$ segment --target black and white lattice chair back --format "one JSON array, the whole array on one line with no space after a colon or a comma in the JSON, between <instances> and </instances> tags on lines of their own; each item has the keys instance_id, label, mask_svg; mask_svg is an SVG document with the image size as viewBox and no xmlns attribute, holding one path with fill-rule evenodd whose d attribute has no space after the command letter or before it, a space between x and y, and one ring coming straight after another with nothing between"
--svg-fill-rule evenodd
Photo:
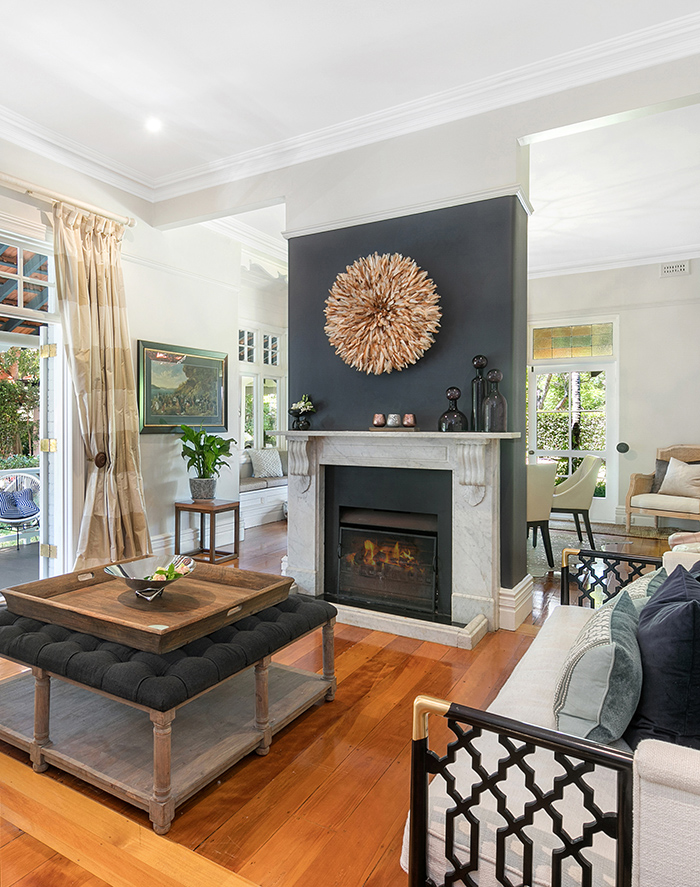
<instances>
[{"instance_id":1,"label":"black and white lattice chair back","mask_svg":"<svg viewBox=\"0 0 700 887\"><path fill-rule=\"evenodd\" d=\"M40 509L38 500L40 486L39 481L34 475L18 473L0 478L0 525L11 526L16 530L16 546L19 551L20 531L26 527L38 525Z\"/></svg>"}]
</instances>

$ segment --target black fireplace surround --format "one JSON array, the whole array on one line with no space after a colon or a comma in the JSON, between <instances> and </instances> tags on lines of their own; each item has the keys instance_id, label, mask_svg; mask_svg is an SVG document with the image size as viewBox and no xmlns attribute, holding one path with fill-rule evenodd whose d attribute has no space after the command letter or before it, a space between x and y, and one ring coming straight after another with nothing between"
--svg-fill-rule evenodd
<instances>
[{"instance_id":1,"label":"black fireplace surround","mask_svg":"<svg viewBox=\"0 0 700 887\"><path fill-rule=\"evenodd\" d=\"M452 472L439 470L343 466L325 466L324 597L330 601L441 623L451 624L452 553ZM354 572L359 576L353 592L347 569L341 572L342 562L354 552L359 565L358 545L364 544L364 536L370 545L393 543L402 547L404 538L408 548L421 550L421 562L416 572L417 586L411 589L407 582L405 595L401 595L400 584L405 580L392 565L384 571L367 566ZM433 560L435 568L434 587L428 592L428 560ZM372 576L383 571L387 581L372 588Z\"/></svg>"}]
</instances>

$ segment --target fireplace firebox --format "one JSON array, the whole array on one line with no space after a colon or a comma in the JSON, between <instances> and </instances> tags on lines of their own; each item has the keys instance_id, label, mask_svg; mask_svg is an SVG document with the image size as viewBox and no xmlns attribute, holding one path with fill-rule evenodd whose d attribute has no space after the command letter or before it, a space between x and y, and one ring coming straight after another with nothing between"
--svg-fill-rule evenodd
<instances>
[{"instance_id":1,"label":"fireplace firebox","mask_svg":"<svg viewBox=\"0 0 700 887\"><path fill-rule=\"evenodd\" d=\"M400 611L408 615L433 617L437 606L438 574L438 522L437 515L405 513L372 509L344 508L340 510L336 598L338 602L393 612Z\"/></svg>"}]
</instances>

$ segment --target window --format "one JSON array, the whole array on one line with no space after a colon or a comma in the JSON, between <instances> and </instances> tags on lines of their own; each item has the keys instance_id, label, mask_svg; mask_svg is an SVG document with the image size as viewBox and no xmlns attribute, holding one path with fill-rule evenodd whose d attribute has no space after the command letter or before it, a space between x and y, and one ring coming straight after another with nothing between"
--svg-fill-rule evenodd
<instances>
[{"instance_id":1,"label":"window","mask_svg":"<svg viewBox=\"0 0 700 887\"><path fill-rule=\"evenodd\" d=\"M278 356L279 340L277 336L267 334L263 334L263 362L265 365L276 366L278 365Z\"/></svg>"},{"instance_id":2,"label":"window","mask_svg":"<svg viewBox=\"0 0 700 887\"><path fill-rule=\"evenodd\" d=\"M0 308L16 308L47 313L54 310L53 303L53 263L46 254L38 253L27 247L0 242ZM29 320L28 324L23 324L18 319L12 328L5 323L2 329L6 331L37 332L38 324ZM27 325L28 329L18 329Z\"/></svg>"},{"instance_id":3,"label":"window","mask_svg":"<svg viewBox=\"0 0 700 887\"><path fill-rule=\"evenodd\" d=\"M251 328L239 330L239 361L244 363L240 378L240 433L243 448L278 447L282 441L272 433L286 428L286 412L283 407L286 397L286 371L283 347L284 337L281 332ZM256 342L261 346L256 349Z\"/></svg>"},{"instance_id":4,"label":"window","mask_svg":"<svg viewBox=\"0 0 700 887\"><path fill-rule=\"evenodd\" d=\"M532 351L534 360L564 359L588 357L604 357L613 355L613 324L609 322L555 327L537 328L533 329Z\"/></svg>"},{"instance_id":5,"label":"window","mask_svg":"<svg viewBox=\"0 0 700 887\"><path fill-rule=\"evenodd\" d=\"M255 333L252 331L241 329L239 331L239 361L251 363L255 363Z\"/></svg>"}]
</instances>

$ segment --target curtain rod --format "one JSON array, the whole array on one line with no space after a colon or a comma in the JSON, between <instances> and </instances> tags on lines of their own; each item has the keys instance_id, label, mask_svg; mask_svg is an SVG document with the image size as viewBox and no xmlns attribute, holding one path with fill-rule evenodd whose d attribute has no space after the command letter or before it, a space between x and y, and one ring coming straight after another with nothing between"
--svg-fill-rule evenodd
<instances>
[{"instance_id":1,"label":"curtain rod","mask_svg":"<svg viewBox=\"0 0 700 887\"><path fill-rule=\"evenodd\" d=\"M89 204L77 201L68 196L42 188L10 175L0 173L0 185L50 203L62 202L83 210L99 215L129 227L133 227L137 224L135 218L110 213Z\"/></svg>"}]
</instances>

